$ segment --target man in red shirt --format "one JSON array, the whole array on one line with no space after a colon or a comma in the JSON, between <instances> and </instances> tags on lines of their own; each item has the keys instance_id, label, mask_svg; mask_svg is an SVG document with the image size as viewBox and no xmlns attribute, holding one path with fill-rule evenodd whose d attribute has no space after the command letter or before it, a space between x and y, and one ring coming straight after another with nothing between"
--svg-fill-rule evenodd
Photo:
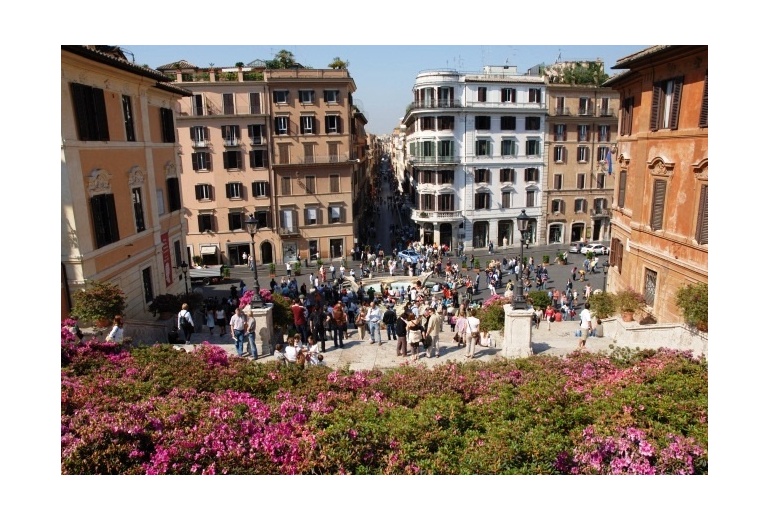
<instances>
[{"instance_id":1,"label":"man in red shirt","mask_svg":"<svg viewBox=\"0 0 770 520\"><path fill-rule=\"evenodd\" d=\"M308 327L308 313L306 308L300 303L299 299L295 299L291 307L295 327L300 335L302 343L307 343L307 339L309 334Z\"/></svg>"}]
</instances>

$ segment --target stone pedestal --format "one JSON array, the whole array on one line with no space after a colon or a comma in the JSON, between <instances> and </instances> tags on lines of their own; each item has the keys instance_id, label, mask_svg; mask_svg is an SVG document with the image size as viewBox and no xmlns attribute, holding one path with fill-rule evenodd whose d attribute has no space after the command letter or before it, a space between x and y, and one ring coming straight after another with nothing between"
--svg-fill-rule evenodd
<instances>
[{"instance_id":1,"label":"stone pedestal","mask_svg":"<svg viewBox=\"0 0 770 520\"><path fill-rule=\"evenodd\" d=\"M530 310L514 310L511 304L504 305L505 315L505 320L503 344L503 348L501 353L504 357L515 358L528 357L534 354L531 346L532 332L531 324L534 311Z\"/></svg>"},{"instance_id":2,"label":"stone pedestal","mask_svg":"<svg viewBox=\"0 0 770 520\"><path fill-rule=\"evenodd\" d=\"M271 355L271 345L273 326L272 308L274 304L268 303L262 307L253 309L256 322L256 334L255 341L261 356ZM247 317L252 309L249 303L243 310Z\"/></svg>"}]
</instances>

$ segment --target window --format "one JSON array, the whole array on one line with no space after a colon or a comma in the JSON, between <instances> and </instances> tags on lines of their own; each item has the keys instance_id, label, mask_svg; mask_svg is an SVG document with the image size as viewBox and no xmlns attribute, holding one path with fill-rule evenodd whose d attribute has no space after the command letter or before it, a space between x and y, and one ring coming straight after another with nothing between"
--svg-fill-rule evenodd
<instances>
[{"instance_id":1,"label":"window","mask_svg":"<svg viewBox=\"0 0 770 520\"><path fill-rule=\"evenodd\" d=\"M501 168L500 171L500 183L515 183L515 170L511 168Z\"/></svg>"},{"instance_id":2,"label":"window","mask_svg":"<svg viewBox=\"0 0 770 520\"><path fill-rule=\"evenodd\" d=\"M221 131L223 140L225 146L236 146L239 144L240 136L240 129L238 125L225 125L221 127Z\"/></svg>"},{"instance_id":3,"label":"window","mask_svg":"<svg viewBox=\"0 0 770 520\"><path fill-rule=\"evenodd\" d=\"M559 199L553 199L551 202L551 212L555 214L562 213L564 212L565 207L565 203L563 200Z\"/></svg>"},{"instance_id":4,"label":"window","mask_svg":"<svg viewBox=\"0 0 770 520\"><path fill-rule=\"evenodd\" d=\"M597 188L602 189L606 188L605 187L606 175L603 173L597 173Z\"/></svg>"},{"instance_id":5,"label":"window","mask_svg":"<svg viewBox=\"0 0 770 520\"><path fill-rule=\"evenodd\" d=\"M554 174L554 179L553 188L556 190L561 190L563 185L563 175L561 174Z\"/></svg>"},{"instance_id":6,"label":"window","mask_svg":"<svg viewBox=\"0 0 770 520\"><path fill-rule=\"evenodd\" d=\"M438 200L438 211L454 211L454 195L450 194L439 194L437 198Z\"/></svg>"},{"instance_id":7,"label":"window","mask_svg":"<svg viewBox=\"0 0 770 520\"><path fill-rule=\"evenodd\" d=\"M162 142L167 143L172 143L176 142L173 112L171 109L161 108L160 111Z\"/></svg>"},{"instance_id":8,"label":"window","mask_svg":"<svg viewBox=\"0 0 770 520\"><path fill-rule=\"evenodd\" d=\"M261 107L260 96L258 92L249 93L249 102L250 114L261 114Z\"/></svg>"},{"instance_id":9,"label":"window","mask_svg":"<svg viewBox=\"0 0 770 520\"><path fill-rule=\"evenodd\" d=\"M144 219L143 204L141 190L141 188L132 188L132 203L134 211L135 224L137 233L145 230L146 228Z\"/></svg>"},{"instance_id":10,"label":"window","mask_svg":"<svg viewBox=\"0 0 770 520\"><path fill-rule=\"evenodd\" d=\"M438 130L454 130L454 116L440 116L437 118L438 126Z\"/></svg>"},{"instance_id":11,"label":"window","mask_svg":"<svg viewBox=\"0 0 770 520\"><path fill-rule=\"evenodd\" d=\"M420 129L423 130L434 130L435 128L435 118L433 117L421 117L420 120Z\"/></svg>"},{"instance_id":12,"label":"window","mask_svg":"<svg viewBox=\"0 0 770 520\"><path fill-rule=\"evenodd\" d=\"M269 197L269 183L266 181L254 181L252 184L252 197Z\"/></svg>"},{"instance_id":13,"label":"window","mask_svg":"<svg viewBox=\"0 0 770 520\"><path fill-rule=\"evenodd\" d=\"M511 131L516 130L516 116L502 116L500 120L500 125L501 131Z\"/></svg>"},{"instance_id":14,"label":"window","mask_svg":"<svg viewBox=\"0 0 770 520\"><path fill-rule=\"evenodd\" d=\"M201 94L196 94L192 96L192 115L199 116L205 115L204 102L204 96Z\"/></svg>"},{"instance_id":15,"label":"window","mask_svg":"<svg viewBox=\"0 0 770 520\"><path fill-rule=\"evenodd\" d=\"M435 210L435 199L434 195L430 194L421 194L420 197L420 210L431 211Z\"/></svg>"},{"instance_id":16,"label":"window","mask_svg":"<svg viewBox=\"0 0 770 520\"><path fill-rule=\"evenodd\" d=\"M539 168L525 168L524 172L525 174L525 182L539 182Z\"/></svg>"},{"instance_id":17,"label":"window","mask_svg":"<svg viewBox=\"0 0 770 520\"><path fill-rule=\"evenodd\" d=\"M575 213L585 213L587 209L587 203L586 199L575 199L574 205L574 209Z\"/></svg>"},{"instance_id":18,"label":"window","mask_svg":"<svg viewBox=\"0 0 770 520\"><path fill-rule=\"evenodd\" d=\"M315 143L303 143L304 160L305 164L311 164L315 163L315 158L314 153Z\"/></svg>"},{"instance_id":19,"label":"window","mask_svg":"<svg viewBox=\"0 0 770 520\"><path fill-rule=\"evenodd\" d=\"M600 161L606 161L609 153L609 147L605 146L601 146L597 148L597 159Z\"/></svg>"},{"instance_id":20,"label":"window","mask_svg":"<svg viewBox=\"0 0 770 520\"><path fill-rule=\"evenodd\" d=\"M320 209L316 207L309 207L305 209L305 225L313 225L320 224Z\"/></svg>"},{"instance_id":21,"label":"window","mask_svg":"<svg viewBox=\"0 0 770 520\"><path fill-rule=\"evenodd\" d=\"M491 130L491 116L475 116L475 130Z\"/></svg>"},{"instance_id":22,"label":"window","mask_svg":"<svg viewBox=\"0 0 770 520\"><path fill-rule=\"evenodd\" d=\"M481 193L476 193L474 197L474 209L478 210L481 209L490 209L491 198L490 193L483 192Z\"/></svg>"},{"instance_id":23,"label":"window","mask_svg":"<svg viewBox=\"0 0 770 520\"><path fill-rule=\"evenodd\" d=\"M593 204L595 213L599 214L603 211L607 209L607 199L599 197L601 198L598 198L594 199Z\"/></svg>"},{"instance_id":24,"label":"window","mask_svg":"<svg viewBox=\"0 0 770 520\"><path fill-rule=\"evenodd\" d=\"M329 216L329 222L334 224L335 223L345 223L345 214L344 207L340 206L331 206L328 208Z\"/></svg>"},{"instance_id":25,"label":"window","mask_svg":"<svg viewBox=\"0 0 770 520\"><path fill-rule=\"evenodd\" d=\"M512 205L513 193L509 191L504 191L506 192L502 192L502 207L508 209L513 207Z\"/></svg>"},{"instance_id":26,"label":"window","mask_svg":"<svg viewBox=\"0 0 770 520\"><path fill-rule=\"evenodd\" d=\"M340 191L340 176L338 175L330 175L329 180L330 178L330 192L335 193L339 193Z\"/></svg>"},{"instance_id":27,"label":"window","mask_svg":"<svg viewBox=\"0 0 770 520\"><path fill-rule=\"evenodd\" d=\"M698 209L696 229L695 240L700 245L708 245L708 185L705 184L701 186L700 193L700 197Z\"/></svg>"},{"instance_id":28,"label":"window","mask_svg":"<svg viewBox=\"0 0 770 520\"><path fill-rule=\"evenodd\" d=\"M566 124L555 124L554 127L554 141L566 141Z\"/></svg>"},{"instance_id":29,"label":"window","mask_svg":"<svg viewBox=\"0 0 770 520\"><path fill-rule=\"evenodd\" d=\"M267 168L267 150L250 150L249 154L250 168Z\"/></svg>"},{"instance_id":30,"label":"window","mask_svg":"<svg viewBox=\"0 0 770 520\"><path fill-rule=\"evenodd\" d=\"M526 143L526 156L540 156L540 141L535 139L528 139Z\"/></svg>"},{"instance_id":31,"label":"window","mask_svg":"<svg viewBox=\"0 0 770 520\"><path fill-rule=\"evenodd\" d=\"M122 95L122 104L123 112L124 124L126 135L126 140L132 142L136 141L132 108L131 100L130 96L126 95Z\"/></svg>"},{"instance_id":32,"label":"window","mask_svg":"<svg viewBox=\"0 0 770 520\"><path fill-rule=\"evenodd\" d=\"M423 141L419 143L421 154L421 156L426 157L435 157L435 143L432 141Z\"/></svg>"},{"instance_id":33,"label":"window","mask_svg":"<svg viewBox=\"0 0 770 520\"><path fill-rule=\"evenodd\" d=\"M589 125L578 125L578 141L581 142L587 142L589 138Z\"/></svg>"},{"instance_id":34,"label":"window","mask_svg":"<svg viewBox=\"0 0 770 520\"><path fill-rule=\"evenodd\" d=\"M657 282L657 272L651 270L645 267L644 290L644 300L647 306L654 306L656 288Z\"/></svg>"},{"instance_id":35,"label":"window","mask_svg":"<svg viewBox=\"0 0 770 520\"><path fill-rule=\"evenodd\" d=\"M277 90L273 92L273 99L274 103L279 104L287 104L288 102L289 93L288 90Z\"/></svg>"},{"instance_id":36,"label":"window","mask_svg":"<svg viewBox=\"0 0 770 520\"><path fill-rule=\"evenodd\" d=\"M315 92L312 90L299 90L300 103L306 104L310 104L314 103L315 97Z\"/></svg>"},{"instance_id":37,"label":"window","mask_svg":"<svg viewBox=\"0 0 770 520\"><path fill-rule=\"evenodd\" d=\"M625 193L627 174L627 170L621 170L618 180L618 199L617 203L619 208L625 208Z\"/></svg>"},{"instance_id":38,"label":"window","mask_svg":"<svg viewBox=\"0 0 770 520\"><path fill-rule=\"evenodd\" d=\"M683 77L676 78L670 79L654 83L653 86L650 121L650 130L655 131L661 129L678 129L679 108L683 83Z\"/></svg>"},{"instance_id":39,"label":"window","mask_svg":"<svg viewBox=\"0 0 770 520\"><path fill-rule=\"evenodd\" d=\"M191 154L192 162L192 166L194 171L198 171L205 170L203 171L211 170L211 154L207 152L194 152Z\"/></svg>"},{"instance_id":40,"label":"window","mask_svg":"<svg viewBox=\"0 0 770 520\"><path fill-rule=\"evenodd\" d=\"M556 106L555 112L554 115L566 115L567 113L565 110L565 97L563 96L559 96L555 98Z\"/></svg>"},{"instance_id":41,"label":"window","mask_svg":"<svg viewBox=\"0 0 770 520\"><path fill-rule=\"evenodd\" d=\"M478 87L477 97L479 102L486 102L487 98L487 88L485 87Z\"/></svg>"},{"instance_id":42,"label":"window","mask_svg":"<svg viewBox=\"0 0 770 520\"><path fill-rule=\"evenodd\" d=\"M288 124L289 120L288 116L276 116L274 119L274 130L276 135L288 135Z\"/></svg>"},{"instance_id":43,"label":"window","mask_svg":"<svg viewBox=\"0 0 770 520\"><path fill-rule=\"evenodd\" d=\"M181 202L180 193L179 182L177 178L168 178L166 181L167 187L168 199L169 203L168 204L170 212L176 211L181 209Z\"/></svg>"},{"instance_id":44,"label":"window","mask_svg":"<svg viewBox=\"0 0 770 520\"><path fill-rule=\"evenodd\" d=\"M579 173L577 174L576 183L576 188L579 189L585 189L585 181L586 177L585 173Z\"/></svg>"},{"instance_id":45,"label":"window","mask_svg":"<svg viewBox=\"0 0 770 520\"><path fill-rule=\"evenodd\" d=\"M554 146L554 162L561 163L565 162L566 152L566 150L564 146Z\"/></svg>"},{"instance_id":46,"label":"window","mask_svg":"<svg viewBox=\"0 0 770 520\"><path fill-rule=\"evenodd\" d=\"M341 158L338 152L339 147L339 143L335 142L327 143L328 154L331 162L338 162Z\"/></svg>"},{"instance_id":47,"label":"window","mask_svg":"<svg viewBox=\"0 0 770 520\"><path fill-rule=\"evenodd\" d=\"M204 233L210 231L216 231L214 224L214 219L212 214L198 214L198 225L199 233Z\"/></svg>"},{"instance_id":48,"label":"window","mask_svg":"<svg viewBox=\"0 0 770 520\"><path fill-rule=\"evenodd\" d=\"M335 134L342 133L342 127L341 120L340 116L336 115L326 115L325 120L326 134Z\"/></svg>"},{"instance_id":49,"label":"window","mask_svg":"<svg viewBox=\"0 0 770 520\"><path fill-rule=\"evenodd\" d=\"M529 189L526 193L526 206L529 207L534 207L536 203L535 191Z\"/></svg>"},{"instance_id":50,"label":"window","mask_svg":"<svg viewBox=\"0 0 770 520\"><path fill-rule=\"evenodd\" d=\"M515 93L514 89L510 88L505 88L501 89L501 98L502 102L515 102Z\"/></svg>"},{"instance_id":51,"label":"window","mask_svg":"<svg viewBox=\"0 0 770 520\"><path fill-rule=\"evenodd\" d=\"M192 143L193 147L207 147L209 140L209 128L202 126L194 126L190 128L190 136Z\"/></svg>"},{"instance_id":52,"label":"window","mask_svg":"<svg viewBox=\"0 0 770 520\"><path fill-rule=\"evenodd\" d=\"M598 125L598 142L610 142L610 125Z\"/></svg>"},{"instance_id":53,"label":"window","mask_svg":"<svg viewBox=\"0 0 770 520\"><path fill-rule=\"evenodd\" d=\"M476 156L483 156L492 157L492 143L488 140L481 139L476 141Z\"/></svg>"},{"instance_id":54,"label":"window","mask_svg":"<svg viewBox=\"0 0 770 520\"><path fill-rule=\"evenodd\" d=\"M444 158L446 160L452 160L454 156L454 142L449 140L443 140L438 142L438 154L440 158Z\"/></svg>"},{"instance_id":55,"label":"window","mask_svg":"<svg viewBox=\"0 0 770 520\"><path fill-rule=\"evenodd\" d=\"M305 194L315 194L316 192L316 180L315 176L306 176L304 181L305 185Z\"/></svg>"},{"instance_id":56,"label":"window","mask_svg":"<svg viewBox=\"0 0 770 520\"><path fill-rule=\"evenodd\" d=\"M104 97L104 93L102 89L76 83L71 83L71 92L73 100L76 121L78 133L78 139L82 141L110 141L109 135L106 111Z\"/></svg>"},{"instance_id":57,"label":"window","mask_svg":"<svg viewBox=\"0 0 770 520\"><path fill-rule=\"evenodd\" d=\"M315 134L315 120L314 116L310 115L304 115L300 117L301 123L301 130L302 134Z\"/></svg>"},{"instance_id":58,"label":"window","mask_svg":"<svg viewBox=\"0 0 770 520\"><path fill-rule=\"evenodd\" d=\"M438 87L438 107L448 107L452 106L452 102L454 97L454 87Z\"/></svg>"},{"instance_id":59,"label":"window","mask_svg":"<svg viewBox=\"0 0 770 520\"><path fill-rule=\"evenodd\" d=\"M242 184L239 182L230 182L225 184L226 190L226 196L230 199L242 199Z\"/></svg>"},{"instance_id":60,"label":"window","mask_svg":"<svg viewBox=\"0 0 770 520\"><path fill-rule=\"evenodd\" d=\"M437 184L454 184L454 170L441 170L437 172Z\"/></svg>"},{"instance_id":61,"label":"window","mask_svg":"<svg viewBox=\"0 0 770 520\"><path fill-rule=\"evenodd\" d=\"M222 99L223 113L227 115L231 115L235 114L235 110L234 95L233 93L222 93Z\"/></svg>"},{"instance_id":62,"label":"window","mask_svg":"<svg viewBox=\"0 0 770 520\"><path fill-rule=\"evenodd\" d=\"M659 179L655 179L653 187L653 194L651 210L650 224L651 230L662 230L666 190L667 185L665 180Z\"/></svg>"},{"instance_id":63,"label":"window","mask_svg":"<svg viewBox=\"0 0 770 520\"><path fill-rule=\"evenodd\" d=\"M264 125L260 124L252 124L247 126L248 136L251 140L251 145L258 145L265 144L264 136L265 134Z\"/></svg>"},{"instance_id":64,"label":"window","mask_svg":"<svg viewBox=\"0 0 770 520\"><path fill-rule=\"evenodd\" d=\"M145 300L145 303L150 303L154 298L154 293L152 283L151 269L152 268L148 267L142 270L142 276L143 292Z\"/></svg>"},{"instance_id":65,"label":"window","mask_svg":"<svg viewBox=\"0 0 770 520\"><path fill-rule=\"evenodd\" d=\"M242 213L238 212L232 212L228 214L228 227L230 231L242 230L243 226L242 221L243 221L243 217Z\"/></svg>"},{"instance_id":66,"label":"window","mask_svg":"<svg viewBox=\"0 0 770 520\"><path fill-rule=\"evenodd\" d=\"M623 246L621 240L616 238L611 239L610 256L609 263L617 269L619 274L622 274L623 252Z\"/></svg>"},{"instance_id":67,"label":"window","mask_svg":"<svg viewBox=\"0 0 770 520\"><path fill-rule=\"evenodd\" d=\"M474 181L477 183L490 183L490 169L476 168L474 174Z\"/></svg>"},{"instance_id":68,"label":"window","mask_svg":"<svg viewBox=\"0 0 770 520\"><path fill-rule=\"evenodd\" d=\"M158 209L158 215L164 215L166 212L165 207L164 190L160 188L156 188L156 202Z\"/></svg>"},{"instance_id":69,"label":"window","mask_svg":"<svg viewBox=\"0 0 770 520\"><path fill-rule=\"evenodd\" d=\"M340 94L339 90L324 90L324 101L328 103L332 103L337 104L340 102Z\"/></svg>"},{"instance_id":70,"label":"window","mask_svg":"<svg viewBox=\"0 0 770 520\"><path fill-rule=\"evenodd\" d=\"M503 139L501 142L501 152L502 156L517 156L516 141L509 139Z\"/></svg>"},{"instance_id":71,"label":"window","mask_svg":"<svg viewBox=\"0 0 770 520\"><path fill-rule=\"evenodd\" d=\"M540 117L534 116L526 116L525 119L525 130L540 130Z\"/></svg>"},{"instance_id":72,"label":"window","mask_svg":"<svg viewBox=\"0 0 770 520\"><path fill-rule=\"evenodd\" d=\"M589 147L585 146L578 146L577 153L577 159L579 163L584 163L588 162L589 158Z\"/></svg>"},{"instance_id":73,"label":"window","mask_svg":"<svg viewBox=\"0 0 770 520\"><path fill-rule=\"evenodd\" d=\"M254 216L257 221L257 228L260 229L273 227L271 226L272 220L270 212L266 210L258 210L260 211L255 211Z\"/></svg>"},{"instance_id":74,"label":"window","mask_svg":"<svg viewBox=\"0 0 770 520\"><path fill-rule=\"evenodd\" d=\"M425 184L433 184L434 174L435 172L431 170L422 170L419 175L422 179L422 183Z\"/></svg>"},{"instance_id":75,"label":"window","mask_svg":"<svg viewBox=\"0 0 770 520\"><path fill-rule=\"evenodd\" d=\"M541 89L537 88L530 88L528 94L528 99L530 103L540 103L542 102L541 98L542 94Z\"/></svg>"},{"instance_id":76,"label":"window","mask_svg":"<svg viewBox=\"0 0 770 520\"><path fill-rule=\"evenodd\" d=\"M706 73L704 80L704 86L703 90L701 108L699 118L699 128L708 128L708 74Z\"/></svg>"},{"instance_id":77,"label":"window","mask_svg":"<svg viewBox=\"0 0 770 520\"><path fill-rule=\"evenodd\" d=\"M599 116L611 116L612 114L610 108L610 99L606 97L602 97L600 100L599 111Z\"/></svg>"},{"instance_id":78,"label":"window","mask_svg":"<svg viewBox=\"0 0 770 520\"><path fill-rule=\"evenodd\" d=\"M285 176L281 178L281 195L291 195L291 177Z\"/></svg>"},{"instance_id":79,"label":"window","mask_svg":"<svg viewBox=\"0 0 770 520\"><path fill-rule=\"evenodd\" d=\"M589 115L590 111L590 99L586 97L581 97L579 100L579 115Z\"/></svg>"},{"instance_id":80,"label":"window","mask_svg":"<svg viewBox=\"0 0 770 520\"><path fill-rule=\"evenodd\" d=\"M225 169L242 169L242 155L241 151L237 150L223 152L223 163Z\"/></svg>"},{"instance_id":81,"label":"window","mask_svg":"<svg viewBox=\"0 0 770 520\"><path fill-rule=\"evenodd\" d=\"M624 98L621 117L620 124L620 135L631 135L632 131L632 122L634 101L634 97Z\"/></svg>"},{"instance_id":82,"label":"window","mask_svg":"<svg viewBox=\"0 0 770 520\"><path fill-rule=\"evenodd\" d=\"M278 144L278 164L288 164L290 155L290 144Z\"/></svg>"},{"instance_id":83,"label":"window","mask_svg":"<svg viewBox=\"0 0 770 520\"><path fill-rule=\"evenodd\" d=\"M197 201L206 200L213 200L212 192L213 192L211 184L199 184L195 186L195 196Z\"/></svg>"},{"instance_id":84,"label":"window","mask_svg":"<svg viewBox=\"0 0 770 520\"><path fill-rule=\"evenodd\" d=\"M91 197L91 210L93 225L93 231L95 235L96 247L100 248L119 240L119 235L116 210L113 193L97 195Z\"/></svg>"}]
</instances>

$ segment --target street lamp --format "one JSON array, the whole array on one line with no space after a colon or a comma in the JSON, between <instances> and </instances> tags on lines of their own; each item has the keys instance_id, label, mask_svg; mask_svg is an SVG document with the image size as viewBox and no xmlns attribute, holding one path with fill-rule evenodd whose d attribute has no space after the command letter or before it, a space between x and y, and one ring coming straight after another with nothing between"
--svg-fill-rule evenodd
<instances>
[{"instance_id":1,"label":"street lamp","mask_svg":"<svg viewBox=\"0 0 770 520\"><path fill-rule=\"evenodd\" d=\"M254 237L257 231L258 223L252 214L245 222L246 228L251 237L252 245L252 253L254 272L254 293L251 304L251 308L257 308L262 306L262 302L260 296L260 290L257 271L256 250L255 248Z\"/></svg>"},{"instance_id":2,"label":"street lamp","mask_svg":"<svg viewBox=\"0 0 770 520\"><path fill-rule=\"evenodd\" d=\"M523 279L524 243L525 235L528 225L528 217L523 208L517 219L517 227L521 234L520 249L520 268L521 276L520 276L516 294L513 296L512 303L514 310L522 310L526 309L526 301L523 294Z\"/></svg>"},{"instance_id":3,"label":"street lamp","mask_svg":"<svg viewBox=\"0 0 770 520\"><path fill-rule=\"evenodd\" d=\"M605 260L602 265L603 273L604 273L603 286L603 291L606 292L606 284L607 274L610 266L609 261Z\"/></svg>"},{"instance_id":4,"label":"street lamp","mask_svg":"<svg viewBox=\"0 0 770 520\"><path fill-rule=\"evenodd\" d=\"M184 277L185 291L185 296L189 296L187 279L188 273L188 264L183 260L179 266L181 269Z\"/></svg>"}]
</instances>

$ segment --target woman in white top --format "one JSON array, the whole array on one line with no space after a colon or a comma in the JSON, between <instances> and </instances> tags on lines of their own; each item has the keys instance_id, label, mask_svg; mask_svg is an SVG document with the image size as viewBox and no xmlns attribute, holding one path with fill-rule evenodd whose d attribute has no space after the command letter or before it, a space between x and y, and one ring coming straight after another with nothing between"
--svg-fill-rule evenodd
<instances>
[{"instance_id":1,"label":"woman in white top","mask_svg":"<svg viewBox=\"0 0 770 520\"><path fill-rule=\"evenodd\" d=\"M459 313L456 319L455 324L456 337L459 339L458 344L458 349L461 345L466 346L469 342L470 335L468 326L468 322L466 317L466 313L464 308L460 308Z\"/></svg>"},{"instance_id":2,"label":"woman in white top","mask_svg":"<svg viewBox=\"0 0 770 520\"><path fill-rule=\"evenodd\" d=\"M121 344L123 343L123 321L121 315L115 315L113 323L113 328L107 336L105 341Z\"/></svg>"},{"instance_id":3,"label":"woman in white top","mask_svg":"<svg viewBox=\"0 0 770 520\"><path fill-rule=\"evenodd\" d=\"M467 319L468 325L468 330L470 334L470 337L466 344L466 358L473 358L475 355L475 347L480 337L479 330L480 320L476 316L476 310L472 308L470 315Z\"/></svg>"}]
</instances>

